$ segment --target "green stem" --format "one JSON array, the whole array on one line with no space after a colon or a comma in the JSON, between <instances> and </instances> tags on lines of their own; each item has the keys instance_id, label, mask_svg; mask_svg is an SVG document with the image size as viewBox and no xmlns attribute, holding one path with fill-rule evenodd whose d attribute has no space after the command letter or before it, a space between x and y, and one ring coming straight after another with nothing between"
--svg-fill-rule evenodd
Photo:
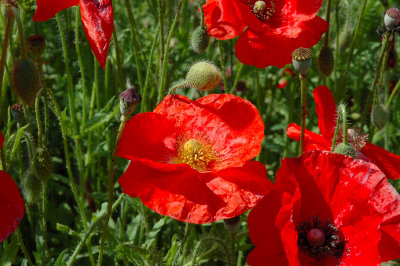
<instances>
[{"instance_id":1,"label":"green stem","mask_svg":"<svg viewBox=\"0 0 400 266\"><path fill-rule=\"evenodd\" d=\"M137 40L137 36L136 25L133 14L131 6L130 0L126 0L127 9L128 13L128 17L130 22L133 44L135 61L136 65L136 68L141 94L143 94L143 88L144 90L143 81L141 70L141 66L139 54L139 48Z\"/></svg>"},{"instance_id":2,"label":"green stem","mask_svg":"<svg viewBox=\"0 0 400 266\"><path fill-rule=\"evenodd\" d=\"M83 131L87 116L87 92L85 76L85 70L81 52L79 44L79 28L81 19L80 12L80 8L76 7L75 36L75 46L78 59L81 76L82 90L83 95L82 112L81 132Z\"/></svg>"},{"instance_id":3,"label":"green stem","mask_svg":"<svg viewBox=\"0 0 400 266\"><path fill-rule=\"evenodd\" d=\"M43 89L40 89L36 96L35 103L36 122L37 126L38 134L38 145L39 147L43 145L43 139L44 141L43 134L44 130L43 129L43 125L40 108L40 97L43 92Z\"/></svg>"},{"instance_id":4,"label":"green stem","mask_svg":"<svg viewBox=\"0 0 400 266\"><path fill-rule=\"evenodd\" d=\"M244 65L244 64L240 62L239 65L239 69L236 75L234 83L230 91L230 94L235 94L236 87L239 81Z\"/></svg>"},{"instance_id":5,"label":"green stem","mask_svg":"<svg viewBox=\"0 0 400 266\"><path fill-rule=\"evenodd\" d=\"M105 219L107 214L105 212L103 215L99 217L89 226L88 230L85 231L85 233L75 249L67 263L67 266L71 266L75 262L76 258L83 246L96 228ZM116 209L123 199L125 195L126 194L121 194L117 200L115 202L112 207L112 212Z\"/></svg>"},{"instance_id":6,"label":"green stem","mask_svg":"<svg viewBox=\"0 0 400 266\"><path fill-rule=\"evenodd\" d=\"M21 54L21 58L25 59L27 56L26 42L24 34L23 24L22 24L18 10L14 7L10 7L10 8L14 13L17 24L20 40Z\"/></svg>"},{"instance_id":7,"label":"green stem","mask_svg":"<svg viewBox=\"0 0 400 266\"><path fill-rule=\"evenodd\" d=\"M30 266L32 266L34 265L27 250L25 245L23 241L22 235L18 226L17 229L15 231L16 234L19 242L19 244L23 253L25 257L25 258Z\"/></svg>"},{"instance_id":8,"label":"green stem","mask_svg":"<svg viewBox=\"0 0 400 266\"><path fill-rule=\"evenodd\" d=\"M177 83L172 86L169 90L168 94L173 94L177 91L175 90L182 89L188 87L188 85L186 81L182 81L182 82Z\"/></svg>"},{"instance_id":9,"label":"green stem","mask_svg":"<svg viewBox=\"0 0 400 266\"><path fill-rule=\"evenodd\" d=\"M355 48L355 45L357 41L358 34L360 27L362 19L364 16L364 14L368 0L363 0L363 3L359 13L355 29L354 31L349 53L347 61L346 67L343 78L343 82L339 88L338 88L336 96L336 102L340 102L344 95L345 95L347 86L346 87L349 72L353 57Z\"/></svg>"},{"instance_id":10,"label":"green stem","mask_svg":"<svg viewBox=\"0 0 400 266\"><path fill-rule=\"evenodd\" d=\"M102 265L103 253L105 240L108 228L108 223L111 215L112 209L113 200L113 196L114 188L113 190L114 182L114 167L118 145L124 128L126 123L128 120L129 116L128 115L126 116L121 116L121 121L120 125L115 141L115 143L111 158L111 163L109 169L109 174L108 195L107 214L105 219L103 231L100 243L99 257L98 258L97 264L98 266Z\"/></svg>"},{"instance_id":11,"label":"green stem","mask_svg":"<svg viewBox=\"0 0 400 266\"><path fill-rule=\"evenodd\" d=\"M43 243L45 258L45 262L48 257L48 253L49 253L47 242L48 238L47 227L46 221L47 221L47 197L48 189L47 182L42 182L42 212L41 216L42 220L41 222L42 230Z\"/></svg>"},{"instance_id":12,"label":"green stem","mask_svg":"<svg viewBox=\"0 0 400 266\"><path fill-rule=\"evenodd\" d=\"M307 81L307 77L304 75L299 74L301 75L299 75L301 86L301 108L302 112L301 119L301 134L300 139L299 156L301 156L304 152L304 137L305 133L306 115L306 95Z\"/></svg>"},{"instance_id":13,"label":"green stem","mask_svg":"<svg viewBox=\"0 0 400 266\"><path fill-rule=\"evenodd\" d=\"M327 23L329 24L330 22L331 0L327 0L326 18ZM324 41L324 45L322 46L327 47L329 43L329 36L330 28L329 26L325 34Z\"/></svg>"},{"instance_id":14,"label":"green stem","mask_svg":"<svg viewBox=\"0 0 400 266\"><path fill-rule=\"evenodd\" d=\"M226 74L226 69L223 50L222 43L222 41L220 40L218 40L219 55L221 71L222 73L223 82L225 91L227 92L228 90L228 86Z\"/></svg>"},{"instance_id":15,"label":"green stem","mask_svg":"<svg viewBox=\"0 0 400 266\"><path fill-rule=\"evenodd\" d=\"M1 118L1 113L3 104L2 101L2 93L3 81L5 65L8 52L8 44L11 32L13 21L13 12L11 12L8 8L7 10L7 20L5 28L4 36L2 44L2 52L0 62L0 120Z\"/></svg>"},{"instance_id":16,"label":"green stem","mask_svg":"<svg viewBox=\"0 0 400 266\"><path fill-rule=\"evenodd\" d=\"M149 110L148 105L148 101L149 89L148 89L150 77L150 73L152 65L153 58L156 47L156 46L160 31L160 28L158 28L156 35L154 38L148 63L147 71L146 73L145 84L142 93L142 103L140 112L146 112Z\"/></svg>"},{"instance_id":17,"label":"green stem","mask_svg":"<svg viewBox=\"0 0 400 266\"><path fill-rule=\"evenodd\" d=\"M346 108L344 104L340 104L339 106L342 117L343 136L343 144L348 145L347 134L348 129L347 112Z\"/></svg>"},{"instance_id":18,"label":"green stem","mask_svg":"<svg viewBox=\"0 0 400 266\"><path fill-rule=\"evenodd\" d=\"M396 85L391 94L386 104L387 108L390 108L392 102L397 93L400 88L400 80L399 80Z\"/></svg>"},{"instance_id":19,"label":"green stem","mask_svg":"<svg viewBox=\"0 0 400 266\"><path fill-rule=\"evenodd\" d=\"M337 118L336 127L335 129L334 136L332 141L331 152L335 152L334 151L336 147L337 141L339 135L340 129L340 121L341 121L339 109L338 107Z\"/></svg>"},{"instance_id":20,"label":"green stem","mask_svg":"<svg viewBox=\"0 0 400 266\"><path fill-rule=\"evenodd\" d=\"M182 5L185 0L181 0L179 3L178 10L175 16L168 35L167 41L165 45L165 51L162 66L160 81L158 98L158 102L162 102L161 101L165 94L165 87L166 71L168 63L168 57L170 45L170 42L174 33L178 20L182 7Z\"/></svg>"},{"instance_id":21,"label":"green stem","mask_svg":"<svg viewBox=\"0 0 400 266\"><path fill-rule=\"evenodd\" d=\"M76 127L75 105L74 88L70 66L70 60L69 56L67 43L66 40L64 28L63 28L59 14L56 14L56 17L62 42L66 74L68 86L68 95L70 114L72 122L73 128L75 131Z\"/></svg>"},{"instance_id":22,"label":"green stem","mask_svg":"<svg viewBox=\"0 0 400 266\"><path fill-rule=\"evenodd\" d=\"M117 34L116 29L114 26L113 36L115 48L116 54L117 68L120 82L121 90L122 92L124 89L124 85L125 83L123 74L122 69L122 64L121 60L119 43Z\"/></svg>"}]
</instances>

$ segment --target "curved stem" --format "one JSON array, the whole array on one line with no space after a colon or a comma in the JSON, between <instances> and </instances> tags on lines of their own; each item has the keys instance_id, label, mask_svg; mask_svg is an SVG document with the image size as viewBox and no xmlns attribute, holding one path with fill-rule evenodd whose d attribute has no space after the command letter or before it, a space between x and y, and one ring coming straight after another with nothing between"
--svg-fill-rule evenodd
<instances>
[{"instance_id":1,"label":"curved stem","mask_svg":"<svg viewBox=\"0 0 400 266\"><path fill-rule=\"evenodd\" d=\"M399 80L396 85L391 94L386 104L387 108L390 108L390 106L399 89L400 89L400 80Z\"/></svg>"},{"instance_id":2,"label":"curved stem","mask_svg":"<svg viewBox=\"0 0 400 266\"><path fill-rule=\"evenodd\" d=\"M7 13L7 20L5 28L4 36L2 44L2 52L0 62L0 120L1 118L1 112L3 104L2 103L2 93L3 81L5 65L8 53L8 44L12 27L13 23L13 12L11 12L8 8Z\"/></svg>"},{"instance_id":3,"label":"curved stem","mask_svg":"<svg viewBox=\"0 0 400 266\"><path fill-rule=\"evenodd\" d=\"M25 245L24 244L21 232L20 231L19 227L17 227L17 229L15 231L16 234L19 242L19 244L23 253L25 257L25 258L30 266L32 266L34 265L27 250Z\"/></svg>"},{"instance_id":4,"label":"curved stem","mask_svg":"<svg viewBox=\"0 0 400 266\"><path fill-rule=\"evenodd\" d=\"M300 139L299 156L301 156L303 154L304 150L304 137L305 133L306 115L306 92L307 82L307 78L305 75L301 75L300 73L299 78L300 76L301 88L301 107L302 111L301 122L301 134Z\"/></svg>"},{"instance_id":5,"label":"curved stem","mask_svg":"<svg viewBox=\"0 0 400 266\"><path fill-rule=\"evenodd\" d=\"M14 7L10 7L10 8L14 13L17 24L18 32L19 32L20 42L21 54L21 58L27 58L26 40L25 39L23 26L22 24L18 10Z\"/></svg>"},{"instance_id":6,"label":"curved stem","mask_svg":"<svg viewBox=\"0 0 400 266\"><path fill-rule=\"evenodd\" d=\"M228 89L228 84L226 74L226 69L223 50L222 43L222 41L220 40L218 40L219 55L221 71L222 73L223 82L225 91L229 90Z\"/></svg>"},{"instance_id":7,"label":"curved stem","mask_svg":"<svg viewBox=\"0 0 400 266\"><path fill-rule=\"evenodd\" d=\"M327 0L327 5L326 16L326 20L328 23L329 25L330 21L330 17L331 5L331 0ZM322 46L326 47L328 46L329 40L330 27L329 26L325 34L324 41L324 45Z\"/></svg>"},{"instance_id":8,"label":"curved stem","mask_svg":"<svg viewBox=\"0 0 400 266\"><path fill-rule=\"evenodd\" d=\"M236 75L234 83L230 91L230 94L235 94L236 87L239 81L244 65L244 64L240 62L239 65L239 69Z\"/></svg>"}]
</instances>

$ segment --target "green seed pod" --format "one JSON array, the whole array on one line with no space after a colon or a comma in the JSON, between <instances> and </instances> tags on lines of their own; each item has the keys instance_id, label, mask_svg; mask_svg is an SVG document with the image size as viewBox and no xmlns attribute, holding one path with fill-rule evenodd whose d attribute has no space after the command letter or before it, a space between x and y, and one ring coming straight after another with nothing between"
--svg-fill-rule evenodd
<instances>
[{"instance_id":1,"label":"green seed pod","mask_svg":"<svg viewBox=\"0 0 400 266\"><path fill-rule=\"evenodd\" d=\"M24 188L23 192L26 200L29 204L35 203L39 198L42 191L42 182L34 175L32 171L28 171L24 178Z\"/></svg>"},{"instance_id":2,"label":"green seed pod","mask_svg":"<svg viewBox=\"0 0 400 266\"><path fill-rule=\"evenodd\" d=\"M332 50L330 47L325 46L321 48L318 59L318 63L319 69L323 75L328 76L330 76L333 70L334 66L334 58Z\"/></svg>"},{"instance_id":3,"label":"green seed pod","mask_svg":"<svg viewBox=\"0 0 400 266\"><path fill-rule=\"evenodd\" d=\"M379 129L381 129L385 126L389 119L389 112L388 108L385 105L381 104L377 104L373 109L371 113L371 120L374 126L378 128Z\"/></svg>"},{"instance_id":4,"label":"green seed pod","mask_svg":"<svg viewBox=\"0 0 400 266\"><path fill-rule=\"evenodd\" d=\"M53 171L53 165L52 158L47 148L43 147L37 147L33 158L33 162L32 167L33 171L37 178L41 180L43 182L47 182L50 178Z\"/></svg>"},{"instance_id":5,"label":"green seed pod","mask_svg":"<svg viewBox=\"0 0 400 266\"><path fill-rule=\"evenodd\" d=\"M12 69L12 73L11 77L12 84L15 91L22 99L27 105L33 106L35 101L36 95L39 89L40 83L40 75L37 68L35 63L29 58L20 59L15 62Z\"/></svg>"},{"instance_id":6,"label":"green seed pod","mask_svg":"<svg viewBox=\"0 0 400 266\"><path fill-rule=\"evenodd\" d=\"M357 158L356 152L355 151L352 146L348 144L341 143L339 144L338 144L334 151L334 153L336 153L346 155L351 157L355 159Z\"/></svg>"},{"instance_id":7,"label":"green seed pod","mask_svg":"<svg viewBox=\"0 0 400 266\"><path fill-rule=\"evenodd\" d=\"M222 78L220 70L216 66L211 63L204 61L200 61L202 62L195 63L189 70L186 76L186 82L187 86L200 90L204 91L213 90L216 86L220 84Z\"/></svg>"},{"instance_id":8,"label":"green seed pod","mask_svg":"<svg viewBox=\"0 0 400 266\"><path fill-rule=\"evenodd\" d=\"M230 233L235 233L239 230L241 222L240 220L240 216L236 216L234 217L229 219L225 219L224 222L224 224L227 229Z\"/></svg>"},{"instance_id":9,"label":"green seed pod","mask_svg":"<svg viewBox=\"0 0 400 266\"><path fill-rule=\"evenodd\" d=\"M305 76L312 64L312 52L310 49L301 47L299 48L298 48L292 52L292 59L293 65L295 69L300 74Z\"/></svg>"},{"instance_id":10,"label":"green seed pod","mask_svg":"<svg viewBox=\"0 0 400 266\"><path fill-rule=\"evenodd\" d=\"M201 26L198 26L193 32L190 40L192 48L196 53L203 53L207 48L209 44L209 35L206 28Z\"/></svg>"}]
</instances>

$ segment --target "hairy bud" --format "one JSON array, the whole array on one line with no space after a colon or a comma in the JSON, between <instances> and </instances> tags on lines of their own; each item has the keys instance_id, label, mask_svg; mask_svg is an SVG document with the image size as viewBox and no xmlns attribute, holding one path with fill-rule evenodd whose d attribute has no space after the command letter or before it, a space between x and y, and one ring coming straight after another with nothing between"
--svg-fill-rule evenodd
<instances>
[{"instance_id":1,"label":"hairy bud","mask_svg":"<svg viewBox=\"0 0 400 266\"><path fill-rule=\"evenodd\" d=\"M35 153L33 157L32 169L37 178L41 180L42 182L46 182L50 179L51 175L53 172L53 165L52 158L47 148L43 147L37 147Z\"/></svg>"},{"instance_id":2,"label":"hairy bud","mask_svg":"<svg viewBox=\"0 0 400 266\"><path fill-rule=\"evenodd\" d=\"M196 53L203 53L207 48L209 44L209 39L210 37L208 33L206 28L202 26L198 26L193 32L190 40L192 48Z\"/></svg>"},{"instance_id":3,"label":"hairy bud","mask_svg":"<svg viewBox=\"0 0 400 266\"><path fill-rule=\"evenodd\" d=\"M338 144L334 151L334 153L336 153L346 155L356 159L357 157L356 152L351 145L342 143L341 143L339 144Z\"/></svg>"},{"instance_id":4,"label":"hairy bud","mask_svg":"<svg viewBox=\"0 0 400 266\"><path fill-rule=\"evenodd\" d=\"M373 109L371 113L371 120L374 126L378 128L378 129L382 129L385 126L389 119L389 112L388 108L385 105L381 104L377 104Z\"/></svg>"},{"instance_id":5,"label":"hairy bud","mask_svg":"<svg viewBox=\"0 0 400 266\"><path fill-rule=\"evenodd\" d=\"M321 48L318 59L318 64L320 72L326 76L330 76L333 70L334 66L334 58L332 50L330 47L325 46Z\"/></svg>"},{"instance_id":6,"label":"hairy bud","mask_svg":"<svg viewBox=\"0 0 400 266\"><path fill-rule=\"evenodd\" d=\"M24 188L23 192L26 200L29 204L35 203L39 198L40 195L42 191L42 182L34 175L32 171L28 171L24 178Z\"/></svg>"},{"instance_id":7,"label":"hairy bud","mask_svg":"<svg viewBox=\"0 0 400 266\"><path fill-rule=\"evenodd\" d=\"M29 58L20 59L15 62L12 69L11 78L12 84L15 91L22 99L27 105L33 106L35 101L36 95L39 89L40 83L40 75L37 68L35 63Z\"/></svg>"},{"instance_id":8,"label":"hairy bud","mask_svg":"<svg viewBox=\"0 0 400 266\"><path fill-rule=\"evenodd\" d=\"M205 61L200 61L202 62L195 63L189 70L186 76L186 82L188 86L199 90L206 91L214 89L218 85L220 84L222 78L220 70L213 64Z\"/></svg>"}]
</instances>

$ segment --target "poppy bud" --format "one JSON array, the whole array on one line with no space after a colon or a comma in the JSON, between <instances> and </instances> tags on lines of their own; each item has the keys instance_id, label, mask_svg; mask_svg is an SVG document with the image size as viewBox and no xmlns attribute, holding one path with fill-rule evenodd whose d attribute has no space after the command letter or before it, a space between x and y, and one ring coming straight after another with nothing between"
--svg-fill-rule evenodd
<instances>
[{"instance_id":1,"label":"poppy bud","mask_svg":"<svg viewBox=\"0 0 400 266\"><path fill-rule=\"evenodd\" d=\"M37 147L35 153L33 157L32 169L37 178L41 180L43 182L47 182L50 178L53 171L53 165L52 158L47 148L43 147Z\"/></svg>"},{"instance_id":2,"label":"poppy bud","mask_svg":"<svg viewBox=\"0 0 400 266\"><path fill-rule=\"evenodd\" d=\"M336 153L346 155L351 157L355 159L357 158L356 152L355 151L352 146L348 144L347 144L342 143L338 144L333 153Z\"/></svg>"},{"instance_id":3,"label":"poppy bud","mask_svg":"<svg viewBox=\"0 0 400 266\"><path fill-rule=\"evenodd\" d=\"M334 66L334 58L332 50L330 47L325 46L323 47L322 47L319 54L318 63L319 69L323 75L324 74L326 76L330 76L333 70Z\"/></svg>"},{"instance_id":4,"label":"poppy bud","mask_svg":"<svg viewBox=\"0 0 400 266\"><path fill-rule=\"evenodd\" d=\"M222 78L220 70L213 64L205 61L200 61L202 62L195 63L189 70L186 76L186 80L187 86L194 88L199 90L206 91L214 89L218 85L219 85Z\"/></svg>"},{"instance_id":5,"label":"poppy bud","mask_svg":"<svg viewBox=\"0 0 400 266\"><path fill-rule=\"evenodd\" d=\"M312 52L310 49L302 47L298 48L292 52L292 59L293 65L296 71L300 73L302 75L306 75L306 74L311 66L312 62Z\"/></svg>"},{"instance_id":6,"label":"poppy bud","mask_svg":"<svg viewBox=\"0 0 400 266\"><path fill-rule=\"evenodd\" d=\"M30 204L34 203L38 200L40 195L42 191L42 182L31 172L33 171L28 171L24 179L24 190L23 190L26 201Z\"/></svg>"},{"instance_id":7,"label":"poppy bud","mask_svg":"<svg viewBox=\"0 0 400 266\"><path fill-rule=\"evenodd\" d=\"M384 17L384 22L386 27L391 28L398 26L400 23L400 10L396 8L391 8L387 10Z\"/></svg>"},{"instance_id":8,"label":"poppy bud","mask_svg":"<svg viewBox=\"0 0 400 266\"><path fill-rule=\"evenodd\" d=\"M209 35L206 28L202 26L198 26L193 32L191 38L191 45L193 50L197 53L203 53L207 48L209 44Z\"/></svg>"},{"instance_id":9,"label":"poppy bud","mask_svg":"<svg viewBox=\"0 0 400 266\"><path fill-rule=\"evenodd\" d=\"M15 104L11 106L11 113L15 121L20 124L24 124L25 122L24 112L23 105L21 104Z\"/></svg>"},{"instance_id":10,"label":"poppy bud","mask_svg":"<svg viewBox=\"0 0 400 266\"><path fill-rule=\"evenodd\" d=\"M15 62L12 69L11 78L12 84L15 91L22 99L27 105L33 106L35 101L36 95L39 89L40 83L40 75L37 68L35 63L29 58L20 59Z\"/></svg>"},{"instance_id":11,"label":"poppy bud","mask_svg":"<svg viewBox=\"0 0 400 266\"><path fill-rule=\"evenodd\" d=\"M27 47L29 52L35 57L40 57L43 53L46 47L46 45L44 37L41 35L31 35L27 40Z\"/></svg>"},{"instance_id":12,"label":"poppy bud","mask_svg":"<svg viewBox=\"0 0 400 266\"><path fill-rule=\"evenodd\" d=\"M388 108L385 105L381 104L377 104L373 109L371 113L371 120L374 126L378 128L378 129L382 129L385 126L389 119L389 112Z\"/></svg>"},{"instance_id":13,"label":"poppy bud","mask_svg":"<svg viewBox=\"0 0 400 266\"><path fill-rule=\"evenodd\" d=\"M17 0L2 0L2 3L7 6L9 7L13 7L17 8L18 4L17 6Z\"/></svg>"},{"instance_id":14,"label":"poppy bud","mask_svg":"<svg viewBox=\"0 0 400 266\"><path fill-rule=\"evenodd\" d=\"M127 117L133 112L135 108L137 103L139 102L139 98L137 95L133 85L130 84L129 79L127 82L127 89L120 94L120 111L122 115L123 116Z\"/></svg>"},{"instance_id":15,"label":"poppy bud","mask_svg":"<svg viewBox=\"0 0 400 266\"><path fill-rule=\"evenodd\" d=\"M225 219L224 222L224 224L228 231L233 234L234 233L235 233L239 230L241 222L240 220L240 216L236 216L234 217L229 219Z\"/></svg>"}]
</instances>

